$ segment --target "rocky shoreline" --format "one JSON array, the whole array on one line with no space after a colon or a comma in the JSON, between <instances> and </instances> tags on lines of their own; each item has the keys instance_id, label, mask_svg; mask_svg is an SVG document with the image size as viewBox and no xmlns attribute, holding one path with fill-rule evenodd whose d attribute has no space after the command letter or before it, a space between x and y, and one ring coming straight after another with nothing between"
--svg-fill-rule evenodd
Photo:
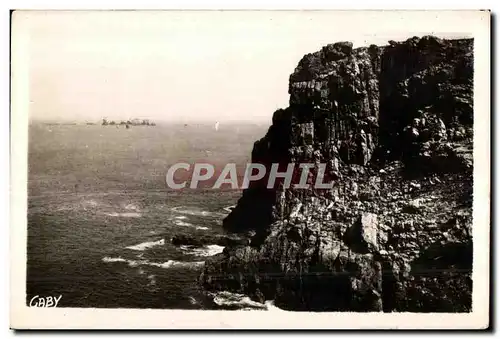
<instances>
[{"instance_id":1,"label":"rocky shoreline","mask_svg":"<svg viewBox=\"0 0 500 339\"><path fill-rule=\"evenodd\" d=\"M472 232L473 39L446 40L426 36L399 42L390 41L388 46L372 46L353 49L352 43L342 42L326 46L320 51L304 56L291 76L289 84L290 106L275 112L272 123L265 137L255 143L251 161L269 166L273 163L327 163L327 177L336 182L332 190L265 188L266 178L251 185L222 224L228 233L251 235L249 242L229 237L216 240L226 247L224 252L206 261L200 282L208 291L229 291L246 294L256 301L273 300L281 309L302 311L471 312ZM180 245L190 240L177 239Z\"/></svg>"}]
</instances>

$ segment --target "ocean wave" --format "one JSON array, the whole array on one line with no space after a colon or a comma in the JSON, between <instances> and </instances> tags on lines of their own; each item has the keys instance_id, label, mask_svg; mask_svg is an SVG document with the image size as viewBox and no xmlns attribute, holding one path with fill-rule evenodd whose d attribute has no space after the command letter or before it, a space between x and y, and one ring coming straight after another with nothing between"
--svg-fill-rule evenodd
<instances>
[{"instance_id":1,"label":"ocean wave","mask_svg":"<svg viewBox=\"0 0 500 339\"><path fill-rule=\"evenodd\" d=\"M152 266L156 266L162 268L182 267L183 268L194 268L202 266L205 262L204 261L188 262L179 261L171 260L166 261L168 262L160 263L148 263Z\"/></svg>"},{"instance_id":2,"label":"ocean wave","mask_svg":"<svg viewBox=\"0 0 500 339\"><path fill-rule=\"evenodd\" d=\"M266 306L268 311L275 311L286 312L286 310L281 309L275 306L274 301L275 300L266 300L265 303Z\"/></svg>"},{"instance_id":3,"label":"ocean wave","mask_svg":"<svg viewBox=\"0 0 500 339\"><path fill-rule=\"evenodd\" d=\"M146 249L157 246L161 246L165 245L165 240L163 239L161 239L156 241L144 242L136 245L125 247L128 249L139 251L143 251Z\"/></svg>"},{"instance_id":4,"label":"ocean wave","mask_svg":"<svg viewBox=\"0 0 500 339\"><path fill-rule=\"evenodd\" d=\"M115 258L109 257L104 257L102 260L102 261L107 263L120 262L127 262L127 259L126 259L119 257Z\"/></svg>"},{"instance_id":5,"label":"ocean wave","mask_svg":"<svg viewBox=\"0 0 500 339\"><path fill-rule=\"evenodd\" d=\"M150 266L162 268L196 268L202 266L204 263L204 261L189 262L170 260L162 263L152 262L148 260L139 260L125 259L121 257L115 257L117 258L109 257L105 257L101 260L106 263L115 263L119 262L126 263L131 267L137 267L142 265L146 266Z\"/></svg>"},{"instance_id":6,"label":"ocean wave","mask_svg":"<svg viewBox=\"0 0 500 339\"><path fill-rule=\"evenodd\" d=\"M282 312L288 312L275 306L274 300L267 300L263 303L251 300L247 295L243 294L226 291L222 291L220 292L210 292L209 294L213 299L216 304L223 307L236 308L247 311L252 310L262 310Z\"/></svg>"},{"instance_id":7,"label":"ocean wave","mask_svg":"<svg viewBox=\"0 0 500 339\"><path fill-rule=\"evenodd\" d=\"M124 209L129 210L138 211L141 209L136 205L131 203L129 204L128 204L122 207L124 207Z\"/></svg>"},{"instance_id":8,"label":"ocean wave","mask_svg":"<svg viewBox=\"0 0 500 339\"><path fill-rule=\"evenodd\" d=\"M198 299L197 301L193 296L189 296L188 299L191 305L199 305Z\"/></svg>"},{"instance_id":9,"label":"ocean wave","mask_svg":"<svg viewBox=\"0 0 500 339\"><path fill-rule=\"evenodd\" d=\"M220 253L224 250L224 246L214 245L210 245L204 246L200 248L192 247L185 245L181 245L180 248L188 253L188 254L202 257L206 257L213 256Z\"/></svg>"},{"instance_id":10,"label":"ocean wave","mask_svg":"<svg viewBox=\"0 0 500 339\"><path fill-rule=\"evenodd\" d=\"M74 211L83 209L85 211L91 211L95 210L99 207L105 205L102 203L100 203L95 200L92 199L90 200L72 201L70 197L68 197L65 201L58 204L58 206L54 209L57 211ZM31 200L31 195L30 198Z\"/></svg>"},{"instance_id":11,"label":"ocean wave","mask_svg":"<svg viewBox=\"0 0 500 339\"><path fill-rule=\"evenodd\" d=\"M182 215L180 216L176 216L175 219L183 220L188 219L186 216Z\"/></svg>"},{"instance_id":12,"label":"ocean wave","mask_svg":"<svg viewBox=\"0 0 500 339\"><path fill-rule=\"evenodd\" d=\"M252 309L258 309L267 310L268 308L266 305L252 300L247 296L243 294L235 293L227 291L220 291L222 292L210 293L213 298L214 303L220 306L227 307L235 308L239 308L247 310Z\"/></svg>"},{"instance_id":13,"label":"ocean wave","mask_svg":"<svg viewBox=\"0 0 500 339\"><path fill-rule=\"evenodd\" d=\"M177 207L173 207L171 210L178 213L183 214L197 216L214 216L219 214L215 212L206 211L202 210L190 209L186 208L183 206L179 206Z\"/></svg>"},{"instance_id":14,"label":"ocean wave","mask_svg":"<svg viewBox=\"0 0 500 339\"><path fill-rule=\"evenodd\" d=\"M198 230L207 230L210 228L203 226L196 226L188 222L185 221L181 221L186 219L188 218L183 218L180 220L182 218L177 218L177 216L173 221L174 224L178 226L185 227L192 227Z\"/></svg>"},{"instance_id":15,"label":"ocean wave","mask_svg":"<svg viewBox=\"0 0 500 339\"><path fill-rule=\"evenodd\" d=\"M141 213L135 212L125 212L123 213L114 212L110 213L104 213L108 216L117 217L129 217L127 218L134 217L141 217Z\"/></svg>"},{"instance_id":16,"label":"ocean wave","mask_svg":"<svg viewBox=\"0 0 500 339\"><path fill-rule=\"evenodd\" d=\"M59 206L54 209L57 211L65 212L68 211L73 211L76 209L74 205L72 204L59 204ZM34 211L35 210L34 208L30 208L30 211ZM41 211L45 210L42 208L40 208ZM84 210L88 210L85 208L84 206Z\"/></svg>"},{"instance_id":17,"label":"ocean wave","mask_svg":"<svg viewBox=\"0 0 500 339\"><path fill-rule=\"evenodd\" d=\"M174 224L178 226L187 227L194 227L194 225L188 222L186 222L179 220L174 220Z\"/></svg>"},{"instance_id":18,"label":"ocean wave","mask_svg":"<svg viewBox=\"0 0 500 339\"><path fill-rule=\"evenodd\" d=\"M237 205L232 205L230 206L225 207L222 209L228 213L231 213L232 211L236 206Z\"/></svg>"},{"instance_id":19,"label":"ocean wave","mask_svg":"<svg viewBox=\"0 0 500 339\"><path fill-rule=\"evenodd\" d=\"M149 265L149 261L147 260L137 260L125 259L121 257L114 258L112 257L105 257L101 260L104 262L109 263L114 263L121 262L126 263L131 267L137 267L141 265Z\"/></svg>"}]
</instances>

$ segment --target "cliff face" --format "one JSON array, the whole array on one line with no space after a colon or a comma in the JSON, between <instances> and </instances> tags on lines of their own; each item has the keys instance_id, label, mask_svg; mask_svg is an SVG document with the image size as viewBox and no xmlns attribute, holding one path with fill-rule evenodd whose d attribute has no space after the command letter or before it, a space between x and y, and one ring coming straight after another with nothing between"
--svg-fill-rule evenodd
<instances>
[{"instance_id":1,"label":"cliff face","mask_svg":"<svg viewBox=\"0 0 500 339\"><path fill-rule=\"evenodd\" d=\"M295 310L336 311L469 311L471 307L472 215L473 40L443 40L432 37L415 38L399 43L390 41L388 46L352 49L352 43L344 42L327 45L320 51L304 56L291 76L289 85L290 107L275 112L268 133L253 146L252 161L270 167L273 162L285 167L290 163L316 163L310 179L312 184L320 163L326 163L326 181L334 181L334 189L283 189L279 183L272 189L266 189L267 177L250 185L233 211L224 221L224 228L230 232L252 234L251 245L226 247L224 253L207 262L200 280L207 289L243 292L258 300L273 299L279 307Z\"/></svg>"}]
</instances>

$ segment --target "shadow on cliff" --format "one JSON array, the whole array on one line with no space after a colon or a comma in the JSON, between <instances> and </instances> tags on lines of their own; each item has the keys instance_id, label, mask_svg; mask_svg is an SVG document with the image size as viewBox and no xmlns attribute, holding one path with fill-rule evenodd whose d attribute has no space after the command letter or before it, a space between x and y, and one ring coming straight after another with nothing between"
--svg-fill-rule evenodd
<instances>
[{"instance_id":1,"label":"shadow on cliff","mask_svg":"<svg viewBox=\"0 0 500 339\"><path fill-rule=\"evenodd\" d=\"M273 188L268 188L269 170L274 162L280 164L280 171L290 163L290 158L288 154L288 149L290 146L290 135L291 129L292 113L291 109L279 109L274 113L272 123L265 137L254 143L251 159L254 164L263 164L267 170L265 175L262 179L250 182L249 188L244 191L236 206L228 216L223 221L223 225L224 229L230 232L246 232L252 230L259 232L264 230L273 222L273 207L276 202L276 189L279 185L281 181L277 180Z\"/></svg>"}]
</instances>

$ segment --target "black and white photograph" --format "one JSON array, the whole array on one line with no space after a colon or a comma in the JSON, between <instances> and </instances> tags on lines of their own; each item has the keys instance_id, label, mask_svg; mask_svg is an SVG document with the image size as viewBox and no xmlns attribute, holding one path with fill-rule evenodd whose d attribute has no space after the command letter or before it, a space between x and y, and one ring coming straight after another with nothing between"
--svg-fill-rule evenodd
<instances>
[{"instance_id":1,"label":"black and white photograph","mask_svg":"<svg viewBox=\"0 0 500 339\"><path fill-rule=\"evenodd\" d=\"M484 11L125 11L15 10L11 14L12 219L11 226L11 327L18 328L204 327L198 323L208 314L215 327L238 327L230 319L254 317L279 328L311 327L300 319L322 319L324 328L370 328L402 326L408 328L484 328L488 326L490 229L489 136L490 131L489 56L490 12ZM183 313L181 323L169 318Z\"/></svg>"}]
</instances>

